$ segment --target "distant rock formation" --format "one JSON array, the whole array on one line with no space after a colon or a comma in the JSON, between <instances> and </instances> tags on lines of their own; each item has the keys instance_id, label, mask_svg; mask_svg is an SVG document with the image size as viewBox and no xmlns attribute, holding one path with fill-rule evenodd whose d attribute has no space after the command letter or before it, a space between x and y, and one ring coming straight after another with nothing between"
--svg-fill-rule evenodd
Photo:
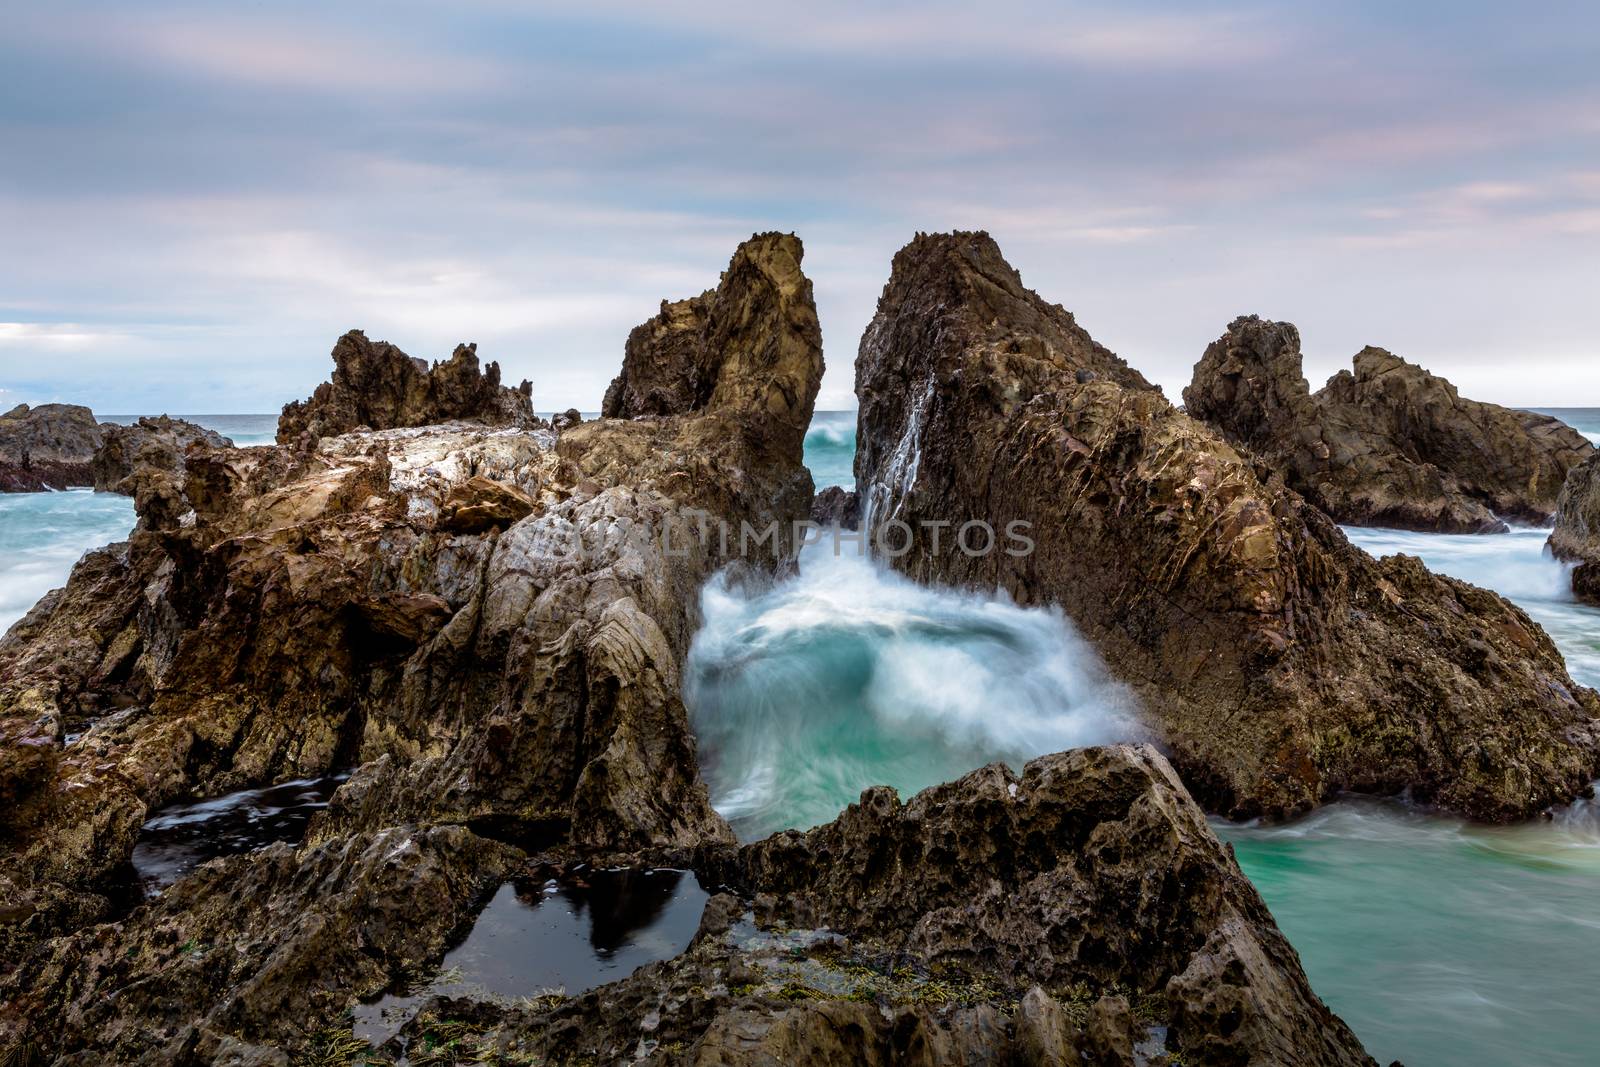
<instances>
[{"instance_id":1,"label":"distant rock formation","mask_svg":"<svg viewBox=\"0 0 1600 1067\"><path fill-rule=\"evenodd\" d=\"M1295 326L1249 316L1236 319L1222 337L1208 347L1184 393L1187 414L1216 426L1233 443L1249 449L1282 474L1289 485L1341 523L1456 533L1503 532L1506 519L1543 526L1551 520L1567 471L1595 452L1584 436L1553 417L1463 399L1452 384L1379 348L1367 347L1354 357L1354 371L1341 371L1314 395L1303 376L1300 338Z\"/></svg>"},{"instance_id":2,"label":"distant rock formation","mask_svg":"<svg viewBox=\"0 0 1600 1067\"><path fill-rule=\"evenodd\" d=\"M1556 558L1577 564L1572 573L1573 588L1577 596L1591 603L1600 604L1600 452L1570 470L1559 498L1554 530L1549 540L1549 546Z\"/></svg>"},{"instance_id":3,"label":"distant rock formation","mask_svg":"<svg viewBox=\"0 0 1600 1067\"><path fill-rule=\"evenodd\" d=\"M139 468L146 467L181 478L184 472L184 456L189 446L198 443L209 449L233 447L232 440L192 422L163 415L156 417L141 417L133 425L102 424L103 440L92 461L93 485L96 490L137 496L139 479L135 476Z\"/></svg>"},{"instance_id":4,"label":"distant rock formation","mask_svg":"<svg viewBox=\"0 0 1600 1067\"><path fill-rule=\"evenodd\" d=\"M1294 815L1344 790L1412 796L1480 820L1512 820L1573 797L1600 771L1600 696L1572 681L1554 644L1521 610L1493 593L1432 573L1413 557L1372 558L1350 544L1333 522L1206 425L1185 415L1080 329L1067 313L1027 290L987 234L922 235L900 251L856 360L859 446L855 470L869 522L950 523L940 548L925 534L893 565L919 580L1010 592L1019 602L1060 604L1120 677L1142 693L1146 716L1192 791L1210 809L1237 817ZM971 519L1001 530L1015 520L1030 522L1031 554L957 552L950 535Z\"/></svg>"},{"instance_id":5,"label":"distant rock formation","mask_svg":"<svg viewBox=\"0 0 1600 1067\"><path fill-rule=\"evenodd\" d=\"M525 380L517 390L501 386L499 363L491 362L480 372L475 343L458 345L449 360L432 364L410 357L391 343L369 341L361 330L352 330L340 338L332 352L335 368L331 380L318 386L310 399L288 403L280 416L277 443L291 445L307 432L318 437L334 436L360 429L378 430L431 425L456 420L471 420L494 426L532 427L536 423L531 400L531 384Z\"/></svg>"},{"instance_id":6,"label":"distant rock formation","mask_svg":"<svg viewBox=\"0 0 1600 1067\"><path fill-rule=\"evenodd\" d=\"M32 407L23 403L0 416L0 492L35 492L93 485L92 461L102 439L102 430L89 408L76 405L48 404Z\"/></svg>"}]
</instances>

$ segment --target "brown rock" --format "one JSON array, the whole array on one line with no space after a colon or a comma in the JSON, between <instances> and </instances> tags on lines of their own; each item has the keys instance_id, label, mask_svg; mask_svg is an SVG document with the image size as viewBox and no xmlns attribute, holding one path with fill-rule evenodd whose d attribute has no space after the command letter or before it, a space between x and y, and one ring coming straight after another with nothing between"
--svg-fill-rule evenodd
<instances>
[{"instance_id":1,"label":"brown rock","mask_svg":"<svg viewBox=\"0 0 1600 1067\"><path fill-rule=\"evenodd\" d=\"M1283 475L1290 486L1340 522L1440 532L1476 533L1505 531L1505 519L1539 525L1550 522L1566 472L1595 451L1586 437L1552 417L1464 399L1452 384L1381 349L1368 346L1355 356L1354 373L1342 370L1314 395L1303 377L1299 334L1293 325L1248 317L1236 319L1200 360L1184 396L1188 414L1216 426L1234 444L1249 448Z\"/></svg>"},{"instance_id":2,"label":"brown rock","mask_svg":"<svg viewBox=\"0 0 1600 1067\"><path fill-rule=\"evenodd\" d=\"M375 430L432 425L457 420L471 420L494 426L532 427L536 422L532 408L530 382L515 389L501 386L499 364L492 362L480 372L475 343L458 345L450 359L431 365L409 356L388 342L372 342L356 329L342 336L331 352L336 368L330 381L319 386L310 399L285 405L276 437L280 445L294 444L302 435L335 436L363 428Z\"/></svg>"},{"instance_id":3,"label":"brown rock","mask_svg":"<svg viewBox=\"0 0 1600 1067\"><path fill-rule=\"evenodd\" d=\"M797 436L735 379L784 372L800 383L799 409L808 410L822 372L821 353L762 342L762 330L788 332L791 309L768 290L769 302L743 319L739 343L794 358L785 369L733 357L720 360L727 404L643 423L604 420L552 431L472 424L294 436L293 447L189 449L180 475L141 465L154 487L135 496L141 523L127 543L91 555L0 642L0 871L30 900L61 901L0 926L0 971L29 957L64 960L64 937L90 937L81 925L118 912L108 904L149 810L179 797L206 796L357 766L297 855L348 849L396 828L468 827L512 844L615 849L725 845L733 836L707 799L678 684L701 583L727 561L713 540L669 556L657 532L670 523L788 524L806 515L812 490ZM161 1009L160 1026L208 1045L210 1021L251 982L247 969L214 972ZM318 893L276 897L274 908L343 933L373 904L354 904L350 922L333 916L358 868L337 866L302 875ZM318 420L342 404L365 417L393 401L390 378L377 374L374 403L347 395L365 362L345 360L339 386L301 413ZM238 921L265 954L298 929L243 909ZM161 898L172 926L201 901L182 894L183 880ZM100 1050L130 1039L118 1024L71 1039ZM771 573L790 561L787 542L742 565ZM42 970L28 970L17 993L49 1007ZM150 976L136 967L116 971L98 990L140 985ZM273 1033L283 1008L264 1009L246 1028ZM753 278L762 255L740 250Z\"/></svg>"},{"instance_id":4,"label":"brown rock","mask_svg":"<svg viewBox=\"0 0 1600 1067\"><path fill-rule=\"evenodd\" d=\"M801 242L791 234L766 233L752 236L735 254L717 289L674 303L663 302L659 316L630 333L622 370L607 391L601 412L608 418L634 418L726 409L763 413L762 426L777 436L783 447L799 447L814 410L814 395L806 386L821 360L821 337L809 281L800 270Z\"/></svg>"},{"instance_id":5,"label":"brown rock","mask_svg":"<svg viewBox=\"0 0 1600 1067\"><path fill-rule=\"evenodd\" d=\"M860 523L860 502L857 493L838 486L830 486L817 492L814 498L811 513L811 520L823 527L837 526L846 530L856 530Z\"/></svg>"},{"instance_id":6,"label":"brown rock","mask_svg":"<svg viewBox=\"0 0 1600 1067\"><path fill-rule=\"evenodd\" d=\"M1572 574L1573 589L1579 598L1600 605L1600 453L1571 468L1560 495L1554 528L1548 544L1556 558L1576 564Z\"/></svg>"},{"instance_id":7,"label":"brown rock","mask_svg":"<svg viewBox=\"0 0 1600 1067\"><path fill-rule=\"evenodd\" d=\"M155 418L143 417L132 425L102 424L102 442L92 461L94 487L98 491L116 492L131 496L137 496L138 480L134 476L137 467L148 466L173 475L180 483L184 474L184 458L188 449L195 444L214 449L234 447L231 440L191 422L163 415Z\"/></svg>"},{"instance_id":8,"label":"brown rock","mask_svg":"<svg viewBox=\"0 0 1600 1067\"><path fill-rule=\"evenodd\" d=\"M535 501L527 494L514 487L480 476L475 476L455 487L441 509L439 524L441 529L464 533L478 533L492 528L512 525L533 512L536 506Z\"/></svg>"},{"instance_id":9,"label":"brown rock","mask_svg":"<svg viewBox=\"0 0 1600 1067\"><path fill-rule=\"evenodd\" d=\"M1251 886L1161 757L1148 748L1115 747L1075 751L1035 760L1018 776L996 764L901 803L889 789L872 789L830 825L708 855L706 881L724 880L755 897L763 930L727 921L728 904L710 905L691 949L622 980L554 1004L511 1006L461 998L433 1004L431 1017L466 1020L474 1034L459 1052L463 1059L514 1050L535 1057L616 1062L647 1055L661 1064L822 1065L838 1064L1130 1064L1135 1036L1145 1045L1162 1034L1174 1062L1370 1066L1356 1038L1310 991L1296 957ZM411 1040L422 1041L429 1026L420 1020L408 1029Z\"/></svg>"},{"instance_id":10,"label":"brown rock","mask_svg":"<svg viewBox=\"0 0 1600 1067\"><path fill-rule=\"evenodd\" d=\"M951 522L938 552L926 534L895 565L917 579L980 588L1005 587L1021 603L1057 603L1073 618L1115 672L1141 692L1146 717L1198 798L1211 809L1237 816L1289 816L1343 790L1411 795L1477 819L1515 820L1577 794L1598 770L1600 697L1571 681L1555 645L1522 611L1496 595L1433 573L1406 556L1376 561L1351 545L1332 522L1206 426L1180 413L1053 307L1026 290L986 234L920 237L900 253L858 357L859 428L856 472L872 521ZM949 536L968 520L984 520L1002 534L1011 522L1025 522L1033 551L966 555Z\"/></svg>"}]
</instances>

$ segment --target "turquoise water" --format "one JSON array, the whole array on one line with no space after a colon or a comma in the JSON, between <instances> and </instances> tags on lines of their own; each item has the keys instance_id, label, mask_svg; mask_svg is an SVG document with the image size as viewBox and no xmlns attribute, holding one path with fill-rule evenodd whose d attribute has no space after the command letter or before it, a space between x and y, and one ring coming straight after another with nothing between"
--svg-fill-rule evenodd
<instances>
[{"instance_id":1,"label":"turquoise water","mask_svg":"<svg viewBox=\"0 0 1600 1067\"><path fill-rule=\"evenodd\" d=\"M1097 655L1059 611L1021 608L993 599L922 588L869 562L848 547L837 555L828 542L806 549L800 577L754 596L713 581L702 594L704 625L692 647L686 669L686 694L714 804L746 839L830 820L867 785L890 784L908 794L999 759L1019 765L1036 754L1135 737L1134 703L1123 687L1109 679Z\"/></svg>"},{"instance_id":2,"label":"turquoise water","mask_svg":"<svg viewBox=\"0 0 1600 1067\"><path fill-rule=\"evenodd\" d=\"M853 463L855 451L856 411L817 411L805 439L804 457L817 489L835 486L854 489Z\"/></svg>"},{"instance_id":3,"label":"turquoise water","mask_svg":"<svg viewBox=\"0 0 1600 1067\"><path fill-rule=\"evenodd\" d=\"M64 584L72 566L85 552L126 537L135 523L131 498L86 490L73 491L0 495L0 632L10 628L45 593Z\"/></svg>"}]
</instances>

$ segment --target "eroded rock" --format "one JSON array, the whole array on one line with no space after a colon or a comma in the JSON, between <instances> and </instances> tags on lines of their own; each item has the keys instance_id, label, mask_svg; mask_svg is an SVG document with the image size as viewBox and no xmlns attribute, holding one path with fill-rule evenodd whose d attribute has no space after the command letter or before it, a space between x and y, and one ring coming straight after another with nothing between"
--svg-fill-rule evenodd
<instances>
[{"instance_id":1,"label":"eroded rock","mask_svg":"<svg viewBox=\"0 0 1600 1067\"><path fill-rule=\"evenodd\" d=\"M1599 696L1572 681L1554 644L1526 614L1497 595L1429 572L1413 557L1373 559L1351 545L1333 522L1207 426L1181 413L1055 308L1027 290L986 234L921 236L901 251L858 356L859 429L856 474L871 522L948 523L938 550L926 531L894 565L919 580L1008 591L1020 602L1062 605L1118 675L1140 691L1146 716L1196 796L1210 809L1237 816L1291 816L1342 790L1388 794L1401 792L1481 820L1514 820L1576 795L1600 770ZM1026 521L1032 552L967 555L950 535L971 519L1001 530Z\"/></svg>"},{"instance_id":2,"label":"eroded rock","mask_svg":"<svg viewBox=\"0 0 1600 1067\"><path fill-rule=\"evenodd\" d=\"M280 418L277 439L281 445L292 445L303 435L332 436L363 428L373 430L425 426L457 420L471 420L494 426L532 427L535 423L529 381L514 389L501 385L499 363L492 362L480 370L475 344L458 345L450 359L429 365L386 342L371 342L357 329L341 337L331 353L336 366L330 381L318 386L311 398L286 405Z\"/></svg>"},{"instance_id":3,"label":"eroded rock","mask_svg":"<svg viewBox=\"0 0 1600 1067\"><path fill-rule=\"evenodd\" d=\"M1188 414L1216 426L1232 443L1248 448L1284 475L1288 484L1339 522L1451 533L1504 532L1506 519L1542 526L1550 522L1567 472L1595 451L1584 435L1552 417L1462 398L1452 384L1379 348L1367 347L1355 356L1353 371L1341 371L1315 394L1303 379L1299 332L1291 325L1248 316L1236 319L1221 338L1208 347L1183 395Z\"/></svg>"},{"instance_id":4,"label":"eroded rock","mask_svg":"<svg viewBox=\"0 0 1600 1067\"><path fill-rule=\"evenodd\" d=\"M387 1055L454 1035L463 1057L514 1054L554 1060L711 1065L1190 1063L1350 1065L1372 1063L1346 1026L1317 999L1263 904L1164 760L1149 748L1111 746L1035 759L1020 776L996 764L902 802L887 788L870 789L832 824L704 855L709 880L724 880L755 903L744 917L731 893L711 898L697 938L685 953L575 997L550 996L515 1005L469 998L436 1001L422 1009Z\"/></svg>"},{"instance_id":5,"label":"eroded rock","mask_svg":"<svg viewBox=\"0 0 1600 1067\"><path fill-rule=\"evenodd\" d=\"M164 415L154 418L142 417L128 427L108 422L102 425L102 442L92 460L94 489L137 496L141 481L149 477L135 475L139 467L150 467L163 474L170 474L181 480L184 473L184 457L189 447L197 443L211 449L231 448L234 443L230 439L189 421Z\"/></svg>"}]
</instances>

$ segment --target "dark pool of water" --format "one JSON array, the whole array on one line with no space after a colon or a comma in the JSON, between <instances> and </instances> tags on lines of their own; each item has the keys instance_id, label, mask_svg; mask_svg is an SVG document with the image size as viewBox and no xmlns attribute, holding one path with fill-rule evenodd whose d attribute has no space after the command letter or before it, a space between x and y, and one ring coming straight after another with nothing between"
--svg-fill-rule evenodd
<instances>
[{"instance_id":1,"label":"dark pool of water","mask_svg":"<svg viewBox=\"0 0 1600 1067\"><path fill-rule=\"evenodd\" d=\"M173 803L158 809L145 823L130 860L144 892L158 892L198 865L210 859L246 852L279 841L299 842L314 814L327 806L333 793L349 774L339 774L321 778L296 780L262 788L248 789L208 799Z\"/></svg>"},{"instance_id":2,"label":"dark pool of water","mask_svg":"<svg viewBox=\"0 0 1600 1067\"><path fill-rule=\"evenodd\" d=\"M393 1037L427 997L472 995L516 998L560 991L572 996L625 977L644 964L676 956L687 948L698 926L708 895L692 873L666 869L592 870L581 867L552 878L515 879L500 886L479 915L466 939L446 954L435 982L408 994L392 994L355 1010L355 1035L378 1046Z\"/></svg>"}]
</instances>

